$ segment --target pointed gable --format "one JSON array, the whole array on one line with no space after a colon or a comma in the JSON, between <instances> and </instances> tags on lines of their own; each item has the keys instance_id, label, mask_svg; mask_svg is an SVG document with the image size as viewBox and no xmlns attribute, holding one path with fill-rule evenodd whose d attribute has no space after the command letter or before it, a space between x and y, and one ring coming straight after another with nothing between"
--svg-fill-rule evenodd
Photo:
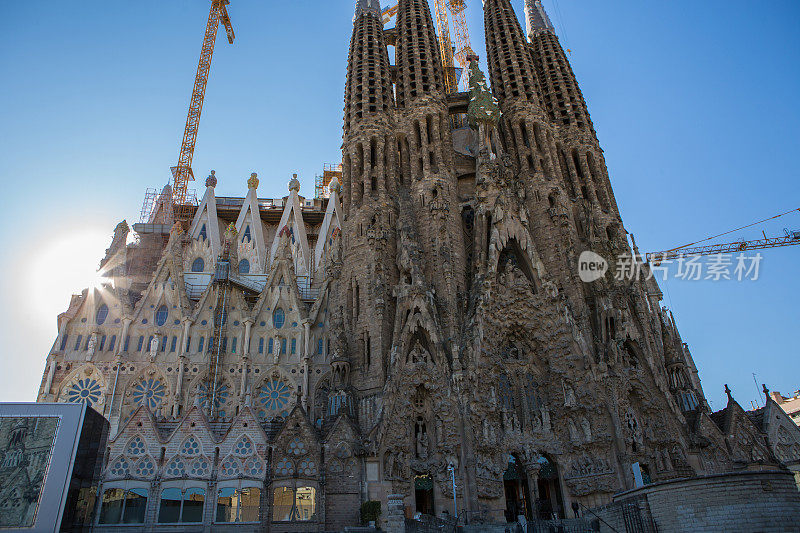
<instances>
[{"instance_id":1,"label":"pointed gable","mask_svg":"<svg viewBox=\"0 0 800 533\"><path fill-rule=\"evenodd\" d=\"M174 306L179 309L181 318L188 316L191 311L191 308L184 281L183 268L183 256L181 244L181 239L183 231L179 223L175 223L170 232L170 239L156 268L152 280L134 310L133 320L140 318L145 309L150 309L150 306L166 305L169 309Z\"/></svg>"},{"instance_id":2,"label":"pointed gable","mask_svg":"<svg viewBox=\"0 0 800 533\"><path fill-rule=\"evenodd\" d=\"M302 205L299 195L300 184L295 175L289 184L290 195L287 200L278 228L278 235L273 241L270 252L270 264L276 257L282 236L288 235L291 243L290 247L296 268L298 276L306 276L310 274L311 266L311 259L305 226L302 216Z\"/></svg>"},{"instance_id":3,"label":"pointed gable","mask_svg":"<svg viewBox=\"0 0 800 533\"><path fill-rule=\"evenodd\" d=\"M207 178L206 183L207 188L202 200L196 212L189 230L189 236L193 239L209 239L213 258L216 258L221 252L221 235L217 213L216 205L216 201L214 189L217 182L213 169L211 175Z\"/></svg>"},{"instance_id":4,"label":"pointed gable","mask_svg":"<svg viewBox=\"0 0 800 533\"><path fill-rule=\"evenodd\" d=\"M248 260L250 264L250 272L261 272L265 270L266 260L266 243L261 218L257 195L257 187L259 182L256 173L252 173L248 183L249 188L235 225L239 237L238 242L241 257ZM251 251L253 253L245 253Z\"/></svg>"},{"instance_id":5,"label":"pointed gable","mask_svg":"<svg viewBox=\"0 0 800 533\"><path fill-rule=\"evenodd\" d=\"M318 476L321 462L321 446L318 432L310 423L306 414L299 402L300 398L277 435L274 444L274 476L279 479L292 477L316 480Z\"/></svg>"},{"instance_id":6,"label":"pointed gable","mask_svg":"<svg viewBox=\"0 0 800 533\"><path fill-rule=\"evenodd\" d=\"M314 255L314 263L316 271L319 271L323 264L323 259L326 252L330 253L331 248L341 232L341 222L342 218L340 214L339 201L339 186L338 181L334 177L329 185L330 191L330 197L323 222L316 245Z\"/></svg>"}]
</instances>

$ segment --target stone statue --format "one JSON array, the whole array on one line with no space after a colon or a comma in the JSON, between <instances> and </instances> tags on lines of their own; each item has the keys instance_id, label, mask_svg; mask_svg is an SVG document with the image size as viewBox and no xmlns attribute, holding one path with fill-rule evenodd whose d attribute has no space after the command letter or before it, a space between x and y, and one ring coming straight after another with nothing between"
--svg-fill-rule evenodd
<instances>
[{"instance_id":1,"label":"stone statue","mask_svg":"<svg viewBox=\"0 0 800 533\"><path fill-rule=\"evenodd\" d=\"M580 444L581 440L580 435L574 421L570 419L568 425L569 434L570 438L573 444Z\"/></svg>"},{"instance_id":2,"label":"stone statue","mask_svg":"<svg viewBox=\"0 0 800 533\"><path fill-rule=\"evenodd\" d=\"M159 339L157 335L154 335L150 343L149 350L150 361L152 362L154 361L158 351Z\"/></svg>"},{"instance_id":3,"label":"stone statue","mask_svg":"<svg viewBox=\"0 0 800 533\"><path fill-rule=\"evenodd\" d=\"M428 456L428 445L426 428L424 422L418 422L416 430L416 441L417 457L422 460L427 460Z\"/></svg>"},{"instance_id":4,"label":"stone statue","mask_svg":"<svg viewBox=\"0 0 800 533\"><path fill-rule=\"evenodd\" d=\"M592 441L591 429L591 425L586 417L582 417L581 422L581 430L582 428L584 442L588 443Z\"/></svg>"},{"instance_id":5,"label":"stone statue","mask_svg":"<svg viewBox=\"0 0 800 533\"><path fill-rule=\"evenodd\" d=\"M576 398L575 393L571 386L564 381L563 382L564 394L565 398L564 403L565 407L577 407L577 402Z\"/></svg>"},{"instance_id":6,"label":"stone statue","mask_svg":"<svg viewBox=\"0 0 800 533\"><path fill-rule=\"evenodd\" d=\"M96 351L97 343L97 334L93 333L90 337L87 346L87 354L89 358L94 355Z\"/></svg>"}]
</instances>

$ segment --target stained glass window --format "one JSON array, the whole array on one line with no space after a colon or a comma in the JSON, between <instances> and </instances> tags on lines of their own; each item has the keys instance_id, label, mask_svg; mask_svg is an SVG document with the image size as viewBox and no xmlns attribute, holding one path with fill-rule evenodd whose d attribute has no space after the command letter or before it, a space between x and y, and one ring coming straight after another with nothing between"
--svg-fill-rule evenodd
<instances>
[{"instance_id":1,"label":"stained glass window","mask_svg":"<svg viewBox=\"0 0 800 533\"><path fill-rule=\"evenodd\" d=\"M285 322L285 313L282 308L276 308L273 314L273 326L278 329L282 328Z\"/></svg>"},{"instance_id":2,"label":"stained glass window","mask_svg":"<svg viewBox=\"0 0 800 533\"><path fill-rule=\"evenodd\" d=\"M248 476L258 478L262 475L264 469L261 461L257 456L252 456L246 460L244 465L245 473Z\"/></svg>"},{"instance_id":3,"label":"stained glass window","mask_svg":"<svg viewBox=\"0 0 800 533\"><path fill-rule=\"evenodd\" d=\"M196 438L192 436L185 440L181 448L181 454L188 456L194 456L199 454L201 450L199 443Z\"/></svg>"},{"instance_id":4,"label":"stained glass window","mask_svg":"<svg viewBox=\"0 0 800 533\"><path fill-rule=\"evenodd\" d=\"M204 272L205 265L204 263L204 259L201 257L197 257L193 262L191 267L191 271L194 272Z\"/></svg>"},{"instance_id":5,"label":"stained glass window","mask_svg":"<svg viewBox=\"0 0 800 533\"><path fill-rule=\"evenodd\" d=\"M129 464L126 458L120 457L114 461L109 471L112 476L117 477L125 477L129 476L130 471Z\"/></svg>"},{"instance_id":6,"label":"stained glass window","mask_svg":"<svg viewBox=\"0 0 800 533\"><path fill-rule=\"evenodd\" d=\"M108 315L109 310L107 304L103 304L97 309L96 316L96 324L101 326L105 322Z\"/></svg>"},{"instance_id":7,"label":"stained glass window","mask_svg":"<svg viewBox=\"0 0 800 533\"><path fill-rule=\"evenodd\" d=\"M191 464L190 475L194 477L207 477L210 472L210 465L208 459L201 457L194 460Z\"/></svg>"},{"instance_id":8,"label":"stained glass window","mask_svg":"<svg viewBox=\"0 0 800 533\"><path fill-rule=\"evenodd\" d=\"M85 403L91 406L96 404L100 399L102 393L100 385L95 379L87 378L77 380L68 388L66 397L68 402L73 403Z\"/></svg>"},{"instance_id":9,"label":"stained glass window","mask_svg":"<svg viewBox=\"0 0 800 533\"><path fill-rule=\"evenodd\" d=\"M239 270L240 274L248 274L250 271L250 262L246 259L241 259L239 263Z\"/></svg>"},{"instance_id":10,"label":"stained glass window","mask_svg":"<svg viewBox=\"0 0 800 533\"><path fill-rule=\"evenodd\" d=\"M276 465L276 475L281 476L289 476L294 474L294 466L292 462L284 458L279 461Z\"/></svg>"},{"instance_id":11,"label":"stained glass window","mask_svg":"<svg viewBox=\"0 0 800 533\"><path fill-rule=\"evenodd\" d=\"M151 378L143 379L134 386L132 391L133 401L138 405L146 405L152 410L156 410L160 405L164 399L166 394L166 387L160 380Z\"/></svg>"},{"instance_id":12,"label":"stained glass window","mask_svg":"<svg viewBox=\"0 0 800 533\"><path fill-rule=\"evenodd\" d=\"M271 411L277 411L283 409L288 404L291 393L289 386L285 381L274 379L265 383L259 390L259 401L265 408ZM286 414L280 413L284 416Z\"/></svg>"},{"instance_id":13,"label":"stained glass window","mask_svg":"<svg viewBox=\"0 0 800 533\"><path fill-rule=\"evenodd\" d=\"M152 477L155 473L155 465L153 461L150 457L145 457L137 463L135 470L137 477L148 478Z\"/></svg>"},{"instance_id":14,"label":"stained glass window","mask_svg":"<svg viewBox=\"0 0 800 533\"><path fill-rule=\"evenodd\" d=\"M144 455L146 452L146 446L144 442L141 437L137 435L129 442L125 454L136 457L137 456Z\"/></svg>"},{"instance_id":15,"label":"stained glass window","mask_svg":"<svg viewBox=\"0 0 800 533\"><path fill-rule=\"evenodd\" d=\"M217 389L216 394L213 399L214 403L214 412L221 416L226 416L225 412L225 408L230 398L230 387L226 384L222 383L217 385ZM198 386L198 394L201 405L204 411L208 412L211 405L212 398L211 389L207 382L201 382Z\"/></svg>"},{"instance_id":16,"label":"stained glass window","mask_svg":"<svg viewBox=\"0 0 800 533\"><path fill-rule=\"evenodd\" d=\"M232 457L228 457L222 464L222 472L223 476L228 477L237 477L241 472L239 464L239 460Z\"/></svg>"},{"instance_id":17,"label":"stained glass window","mask_svg":"<svg viewBox=\"0 0 800 533\"><path fill-rule=\"evenodd\" d=\"M186 467L183 458L176 456L169 462L165 470L166 477L170 477L181 478L185 476L185 469Z\"/></svg>"},{"instance_id":18,"label":"stained glass window","mask_svg":"<svg viewBox=\"0 0 800 533\"><path fill-rule=\"evenodd\" d=\"M307 453L307 449L304 443L298 438L296 438L291 441L289 445L289 449L290 453L296 456L304 455Z\"/></svg>"},{"instance_id":19,"label":"stained glass window","mask_svg":"<svg viewBox=\"0 0 800 533\"><path fill-rule=\"evenodd\" d=\"M157 326L162 326L166 323L168 316L168 309L166 305L161 305L157 310L155 315L155 319Z\"/></svg>"},{"instance_id":20,"label":"stained glass window","mask_svg":"<svg viewBox=\"0 0 800 533\"><path fill-rule=\"evenodd\" d=\"M253 453L253 445L251 440L247 437L243 437L234 445L234 453L237 455L244 456L249 455Z\"/></svg>"},{"instance_id":21,"label":"stained glass window","mask_svg":"<svg viewBox=\"0 0 800 533\"><path fill-rule=\"evenodd\" d=\"M308 477L316 476L317 471L315 462L312 460L304 460L300 462L298 469L298 475L304 475Z\"/></svg>"}]
</instances>

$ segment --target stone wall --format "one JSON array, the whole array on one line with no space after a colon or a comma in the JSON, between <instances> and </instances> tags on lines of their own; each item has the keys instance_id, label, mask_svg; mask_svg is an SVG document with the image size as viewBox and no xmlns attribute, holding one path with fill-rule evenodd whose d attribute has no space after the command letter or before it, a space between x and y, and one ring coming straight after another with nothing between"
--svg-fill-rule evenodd
<instances>
[{"instance_id":1,"label":"stone wall","mask_svg":"<svg viewBox=\"0 0 800 533\"><path fill-rule=\"evenodd\" d=\"M595 511L604 522L600 531L626 531L624 506L636 503L643 523L648 524L650 516L659 532L775 532L800 531L800 494L790 472L771 470L720 474L668 481L625 492L615 496L614 503Z\"/></svg>"}]
</instances>

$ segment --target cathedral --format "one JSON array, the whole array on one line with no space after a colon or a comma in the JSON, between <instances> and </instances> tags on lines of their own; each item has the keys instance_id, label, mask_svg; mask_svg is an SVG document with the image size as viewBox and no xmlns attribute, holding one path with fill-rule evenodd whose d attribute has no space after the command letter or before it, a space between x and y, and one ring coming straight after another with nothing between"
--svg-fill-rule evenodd
<instances>
[{"instance_id":1,"label":"cathedral","mask_svg":"<svg viewBox=\"0 0 800 533\"><path fill-rule=\"evenodd\" d=\"M341 169L317 198L303 198L296 175L282 198L260 198L256 173L242 180L243 197L216 196L217 175L212 171L190 223L119 223L99 269L103 282L76 295L58 319L58 335L48 356L37 400L44 402L86 402L111 422L97 503L96 530L112 530L116 524L272 531L338 531L361 523L367 502L379 502L384 525L393 500L404 516L450 514L470 524L560 518L609 504L614 495L648 483L799 463L800 443L794 427L785 442L767 438L768 430L731 398L725 410L713 414L704 396L696 367L646 263L640 276L617 280L612 271L589 283L579 277L578 257L589 250L607 259L639 256L620 216L602 151L585 102L566 55L539 0L525 1L525 30L508 0L483 0L488 80L472 55L468 92L448 93L428 0L399 0L396 28L384 29L378 0L356 1L346 75Z\"/></svg>"}]
</instances>

